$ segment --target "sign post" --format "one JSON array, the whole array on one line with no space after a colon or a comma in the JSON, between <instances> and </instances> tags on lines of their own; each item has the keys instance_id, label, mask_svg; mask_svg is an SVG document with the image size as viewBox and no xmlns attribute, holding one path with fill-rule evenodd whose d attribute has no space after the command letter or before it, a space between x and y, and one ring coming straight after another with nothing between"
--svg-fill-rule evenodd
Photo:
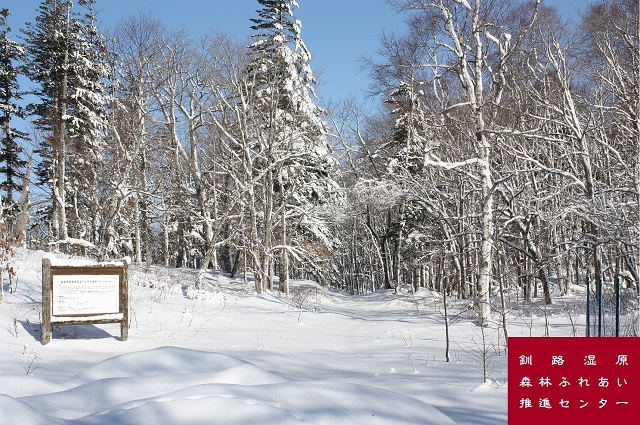
<instances>
[{"instance_id":1,"label":"sign post","mask_svg":"<svg viewBox=\"0 0 640 425\"><path fill-rule=\"evenodd\" d=\"M131 260L127 257L120 262L107 262L95 263L82 260L60 260L50 255L46 255L42 261L42 345L47 344L51 339L51 326L120 323L121 327L121 340L125 341L128 337L129 307L128 292L128 266Z\"/></svg>"}]
</instances>

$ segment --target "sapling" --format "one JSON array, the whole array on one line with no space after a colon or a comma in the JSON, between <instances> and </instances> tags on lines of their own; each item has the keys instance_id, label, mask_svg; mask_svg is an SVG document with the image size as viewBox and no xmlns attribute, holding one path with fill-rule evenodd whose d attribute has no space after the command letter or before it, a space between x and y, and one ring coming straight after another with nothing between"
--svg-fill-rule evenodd
<instances>
[{"instance_id":1,"label":"sapling","mask_svg":"<svg viewBox=\"0 0 640 425\"><path fill-rule=\"evenodd\" d=\"M524 318L522 319L525 324L528 328L529 330L529 337L532 337L533 319L534 318L529 318L529 321L526 321Z\"/></svg>"},{"instance_id":2,"label":"sapling","mask_svg":"<svg viewBox=\"0 0 640 425\"><path fill-rule=\"evenodd\" d=\"M549 320L547 308L546 303L543 310L544 311L545 327L545 335L543 336L549 337Z\"/></svg>"},{"instance_id":3,"label":"sapling","mask_svg":"<svg viewBox=\"0 0 640 425\"><path fill-rule=\"evenodd\" d=\"M34 350L32 350L29 355L28 359L27 360L27 367L26 365L24 369L25 369L26 375L33 375L34 371L40 368L35 363L35 362L41 360L41 359ZM25 346L25 352L26 350L26 344Z\"/></svg>"},{"instance_id":4,"label":"sapling","mask_svg":"<svg viewBox=\"0 0 640 425\"><path fill-rule=\"evenodd\" d=\"M483 381L485 383L489 382L489 375L493 365L491 352L496 352L496 347L492 340L491 335L487 335L490 328L488 322L485 326L479 326L474 328L474 332L480 332L480 341L475 337L478 335L471 335L468 339L473 343L474 347L471 348L472 353L478 357L482 367ZM468 352L468 350L458 344L459 347Z\"/></svg>"},{"instance_id":5,"label":"sapling","mask_svg":"<svg viewBox=\"0 0 640 425\"><path fill-rule=\"evenodd\" d=\"M474 308L469 304L466 309L460 311L452 316L449 311L449 307L447 295L447 288L443 288L442 297L442 311L436 303L436 308L440 314L444 321L445 327L445 354L446 362L450 362L450 325L458 320L459 320L460 316Z\"/></svg>"},{"instance_id":6,"label":"sapling","mask_svg":"<svg viewBox=\"0 0 640 425\"><path fill-rule=\"evenodd\" d=\"M567 314L570 324L572 331L572 336L577 336L577 325L575 321L575 318L573 317L571 309L566 307L566 303L565 306Z\"/></svg>"},{"instance_id":7,"label":"sapling","mask_svg":"<svg viewBox=\"0 0 640 425\"><path fill-rule=\"evenodd\" d=\"M490 359L489 350L493 348L493 343L487 341L486 328L485 326L480 326L480 328L482 339L482 344L481 349L481 353L483 372L483 382L487 383L488 379L488 370Z\"/></svg>"}]
</instances>

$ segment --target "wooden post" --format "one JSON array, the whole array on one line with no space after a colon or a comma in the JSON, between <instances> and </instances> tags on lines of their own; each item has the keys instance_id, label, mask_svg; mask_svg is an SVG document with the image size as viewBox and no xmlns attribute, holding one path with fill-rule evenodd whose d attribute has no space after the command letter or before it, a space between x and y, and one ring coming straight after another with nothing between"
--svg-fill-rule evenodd
<instances>
[{"instance_id":1,"label":"wooden post","mask_svg":"<svg viewBox=\"0 0 640 425\"><path fill-rule=\"evenodd\" d=\"M52 301L51 296L52 292L51 289L52 285L51 266L51 260L45 256L42 261L42 300L41 333L41 342L43 346L50 342L51 338L51 331Z\"/></svg>"}]
</instances>

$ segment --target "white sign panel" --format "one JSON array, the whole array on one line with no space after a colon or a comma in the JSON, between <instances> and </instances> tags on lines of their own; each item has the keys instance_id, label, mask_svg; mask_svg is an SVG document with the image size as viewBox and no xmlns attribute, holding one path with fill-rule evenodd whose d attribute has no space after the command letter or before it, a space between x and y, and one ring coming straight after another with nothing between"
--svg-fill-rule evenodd
<instances>
[{"instance_id":1,"label":"white sign panel","mask_svg":"<svg viewBox=\"0 0 640 425\"><path fill-rule=\"evenodd\" d=\"M119 275L52 275L53 291L52 307L54 316L120 313Z\"/></svg>"}]
</instances>

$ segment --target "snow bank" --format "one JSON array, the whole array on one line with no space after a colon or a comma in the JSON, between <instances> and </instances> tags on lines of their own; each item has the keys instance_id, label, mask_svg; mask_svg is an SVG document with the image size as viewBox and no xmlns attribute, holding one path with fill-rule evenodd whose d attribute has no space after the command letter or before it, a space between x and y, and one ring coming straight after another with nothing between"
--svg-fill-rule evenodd
<instances>
[{"instance_id":1,"label":"snow bank","mask_svg":"<svg viewBox=\"0 0 640 425\"><path fill-rule=\"evenodd\" d=\"M21 397L38 394L49 393L65 390L65 386L60 385L29 375L6 375L2 377L0 389L0 395L7 395L13 397ZM0 416L0 422L3 420ZM1 408L0 412L4 412Z\"/></svg>"},{"instance_id":2,"label":"snow bank","mask_svg":"<svg viewBox=\"0 0 640 425\"><path fill-rule=\"evenodd\" d=\"M243 361L220 354L173 347L162 347L156 349L140 352L127 353L104 361L83 371L67 382L72 385L78 385L102 379L117 378L132 378L145 376L183 374L207 373L218 372L231 368L240 364L246 364Z\"/></svg>"},{"instance_id":3,"label":"snow bank","mask_svg":"<svg viewBox=\"0 0 640 425\"><path fill-rule=\"evenodd\" d=\"M446 425L455 423L429 404L406 396L381 389L358 384L323 382L293 382L241 360L221 354L173 347L163 347L120 355L92 366L67 381L67 389L51 392L53 388L29 379L11 381L19 387L35 382L44 393L17 398L0 395L1 424L69 424L118 425L151 423L155 425L194 424L299 424L303 423L326 424L401 424ZM24 388L17 388L15 394L19 394Z\"/></svg>"},{"instance_id":4,"label":"snow bank","mask_svg":"<svg viewBox=\"0 0 640 425\"><path fill-rule=\"evenodd\" d=\"M11 397L1 394L0 395L0 424L5 425L61 425L66 422L53 417L41 412L25 403Z\"/></svg>"}]
</instances>

